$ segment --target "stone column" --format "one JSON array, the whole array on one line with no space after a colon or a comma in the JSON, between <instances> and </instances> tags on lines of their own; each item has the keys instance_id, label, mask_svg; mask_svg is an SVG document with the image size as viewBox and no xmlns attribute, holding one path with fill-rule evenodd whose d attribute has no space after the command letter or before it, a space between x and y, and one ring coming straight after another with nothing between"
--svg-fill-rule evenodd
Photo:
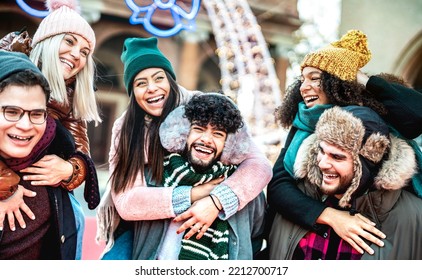
<instances>
[{"instance_id":1,"label":"stone column","mask_svg":"<svg viewBox=\"0 0 422 280\"><path fill-rule=\"evenodd\" d=\"M284 95L287 84L286 85L287 79L287 70L290 65L289 59L288 58L288 54L290 50L291 52L291 47L287 45L283 44L278 44L276 45L275 54L275 68L276 74L280 82L280 89L282 93L282 95Z\"/></svg>"},{"instance_id":2,"label":"stone column","mask_svg":"<svg viewBox=\"0 0 422 280\"><path fill-rule=\"evenodd\" d=\"M200 49L200 43L207 40L209 36L208 31L202 30L196 30L192 32L183 31L178 35L183 41L183 45L181 51L181 57L178 64L177 80L179 84L183 86L188 89L193 90L197 89L198 79L199 79L200 67L202 63L200 56L201 56Z\"/></svg>"}]
</instances>

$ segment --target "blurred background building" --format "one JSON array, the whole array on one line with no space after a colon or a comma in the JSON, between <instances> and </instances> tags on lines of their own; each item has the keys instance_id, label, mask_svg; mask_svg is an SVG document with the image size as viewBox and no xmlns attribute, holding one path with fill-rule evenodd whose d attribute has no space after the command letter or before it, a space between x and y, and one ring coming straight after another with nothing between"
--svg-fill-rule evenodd
<instances>
[{"instance_id":1,"label":"blurred background building","mask_svg":"<svg viewBox=\"0 0 422 280\"><path fill-rule=\"evenodd\" d=\"M94 55L97 65L98 75L97 79L98 97L104 122L95 128L93 124L89 127L89 133L92 156L99 168L106 167L110 142L111 130L113 122L123 111L126 107L128 96L125 91L123 80L123 65L120 60L120 56L124 40L129 37L149 37L153 35L145 30L142 24L133 25L128 21L133 12L123 0L80 0L82 14L91 24L96 34L97 42ZM194 31L183 31L171 37L159 38L159 47L172 63L176 73L178 83L188 89L197 89L205 91L217 91L222 89L222 72L228 70L234 72L242 70L227 58L222 71L219 63L218 48L212 24L221 16L216 16L210 20L204 2L211 3L225 2L223 1L203 1L195 21L196 27ZM268 54L271 58L271 66L274 70L276 84L269 82L277 90L284 88L287 69L289 65L288 52L294 44L294 33L302 25L297 12L297 0L279 1L248 1L256 19L255 26L224 25L219 28L219 36L225 36L228 42L233 35L230 31L241 28L245 35L248 28L259 28L263 33L262 43L267 44L261 49L268 50ZM18 5L16 0L1 0L0 5L0 36L26 27L31 37L42 19L31 16ZM158 9L151 21L159 28L165 29L175 24L170 12ZM23 1L32 8L40 10L44 9L44 0L27 0ZM239 74L236 80L227 81L233 90L238 90L241 85ZM191 8L192 1L174 1L181 7L187 10ZM266 106L267 110L271 112L271 120L260 127L267 127L273 124L272 112L273 108ZM150 0L131 1L145 6L154 2ZM234 6L235 12L241 17L245 12ZM216 7L213 12L224 12L223 8ZM225 1L233 3L238 1Z\"/></svg>"},{"instance_id":2,"label":"blurred background building","mask_svg":"<svg viewBox=\"0 0 422 280\"><path fill-rule=\"evenodd\" d=\"M398 2L393 0L324 0L320 1L298 0L267 0L231 1L203 0L198 14L195 20L196 27L194 31L182 31L173 36L159 38L159 46L172 63L176 71L178 83L188 89L197 89L205 91L226 89L223 84L228 81L229 91L244 92L244 98L238 101L250 100L247 90L251 88L251 79L247 78L248 71L256 78L261 73L251 71L245 66L247 72L242 72L235 59L228 60L237 53L223 54L223 42L228 42L239 33L245 33L256 25L264 43L257 38L245 38L250 44L252 39L256 45L250 48L256 64L260 57L255 53L269 54L272 65L266 64L261 71L274 71L274 76L267 81L273 87L266 90L273 93L256 109L249 108L254 104L245 105L245 114L249 114L251 123L262 110L267 110L267 116L260 116L265 120L255 123L256 138L264 134L266 139L259 141L273 161L281 140L279 137L259 131L263 127L276 128L271 113L280 101L276 95L282 95L290 78L299 74L296 66L306 52L326 44L340 36L350 29L361 29L368 35L369 46L373 53L372 61L363 69L370 73L388 72L402 76L417 89L422 89L422 0L410 0ZM128 21L133 13L124 0L80 0L82 14L92 25L97 37L97 46L94 54L98 69L97 92L104 122L96 127L90 125L89 132L93 159L101 169L107 165L112 123L125 109L128 98L123 85L123 66L120 59L123 42L128 37L149 37L154 35L145 30L142 24L133 25ZM0 5L0 36L26 27L30 35L34 34L41 18L32 16L18 5L16 0L1 0ZM239 21L251 23L239 28L232 11L233 26L215 25L225 15L211 15L210 3L216 6L226 3L248 3L255 19L244 18ZM162 29L169 28L175 23L170 12L157 9L157 13L152 18L153 24ZM18 0L37 10L44 10L44 0ZM174 1L181 7L190 10L193 0ZM131 2L145 6L154 4L152 0L139 0ZM258 96L264 92L260 87L251 94ZM246 13L235 6L235 12L241 16ZM231 80L227 81L223 74L231 71ZM220 11L215 7L213 13ZM272 145L276 146L272 149L267 147ZM233 72L238 76L233 79ZM242 44L241 36L237 36Z\"/></svg>"}]
</instances>

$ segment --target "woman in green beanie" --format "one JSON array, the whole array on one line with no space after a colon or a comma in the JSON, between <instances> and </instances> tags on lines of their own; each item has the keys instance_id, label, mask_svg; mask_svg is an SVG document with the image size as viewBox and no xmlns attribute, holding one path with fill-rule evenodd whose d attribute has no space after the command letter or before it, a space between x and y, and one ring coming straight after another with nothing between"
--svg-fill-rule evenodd
<instances>
[{"instance_id":1,"label":"woman in green beanie","mask_svg":"<svg viewBox=\"0 0 422 280\"><path fill-rule=\"evenodd\" d=\"M216 218L227 219L243 208L249 202L259 195L269 181L272 175L270 162L255 144L251 144L245 160L240 164L238 169L226 180L217 179L194 190L190 188L148 187L146 182L161 182L163 174L163 162L166 152L161 144L159 136L159 127L170 112L178 106L186 103L195 93L178 86L172 65L159 49L156 38L127 38L124 43L121 59L124 64L124 82L130 99L128 109L115 121L112 132L112 143L109 156L111 183L102 198L97 214L97 239L108 242L104 253L108 252L113 245L116 230L121 220L131 221L168 219L173 218L190 208L191 216L186 222L189 226L198 223L210 226ZM206 216L200 211L194 214L196 207L216 209L208 194L212 191L222 206L222 211L213 216ZM191 207L192 199L197 196L208 197L200 202L202 206L198 202ZM157 259L158 248L153 248L150 255L144 258ZM130 251L124 258L132 258Z\"/></svg>"}]
</instances>

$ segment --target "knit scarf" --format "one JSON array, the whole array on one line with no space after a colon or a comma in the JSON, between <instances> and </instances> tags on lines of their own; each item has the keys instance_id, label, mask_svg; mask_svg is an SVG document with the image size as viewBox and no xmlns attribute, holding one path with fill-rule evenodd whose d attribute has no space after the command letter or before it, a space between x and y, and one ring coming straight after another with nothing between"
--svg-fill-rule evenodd
<instances>
[{"instance_id":1,"label":"knit scarf","mask_svg":"<svg viewBox=\"0 0 422 280\"><path fill-rule=\"evenodd\" d=\"M179 255L179 260L217 260L221 259L228 260L228 249L229 227L228 222L217 218L204 234L201 239L197 240L194 235L188 240L183 238ZM184 159L181 155L174 153L164 158L164 165L163 186L167 187L188 186L194 186L208 182L221 176L228 177L235 171L236 165L225 165L218 161L206 171L202 173L197 173L193 168L188 161Z\"/></svg>"},{"instance_id":2,"label":"knit scarf","mask_svg":"<svg viewBox=\"0 0 422 280\"><path fill-rule=\"evenodd\" d=\"M294 164L298 150L303 141L315 131L315 128L320 116L325 110L335 106L330 104L320 105L316 105L308 109L303 101L298 104L299 109L297 113L293 122L293 126L297 128L297 130L286 152L284 161L285 168L293 178L294 176L295 178L293 168Z\"/></svg>"}]
</instances>

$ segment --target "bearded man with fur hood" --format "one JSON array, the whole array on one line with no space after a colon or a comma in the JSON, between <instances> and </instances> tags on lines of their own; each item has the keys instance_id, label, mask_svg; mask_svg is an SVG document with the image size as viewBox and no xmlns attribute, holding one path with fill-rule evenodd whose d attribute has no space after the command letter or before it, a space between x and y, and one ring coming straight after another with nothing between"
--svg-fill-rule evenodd
<instances>
[{"instance_id":1,"label":"bearded man with fur hood","mask_svg":"<svg viewBox=\"0 0 422 280\"><path fill-rule=\"evenodd\" d=\"M253 259L254 255L261 249L263 240L264 218L266 203L265 196L262 192L239 211L227 218L222 208L222 204L210 189L204 197L193 198L193 191L190 191L190 198L182 206L184 212L175 218L133 221L122 221L114 234L115 238L113 247L101 259L194 260L234 260ZM180 106L172 111L161 125L159 132L161 144L169 152L164 161L164 172L162 182L155 182L151 179L147 168L145 177L149 187L174 187L176 192L188 189L203 188L204 184L216 179L229 177L246 157L252 139L244 124L240 111L231 99L219 93L198 93L185 105ZM190 219L185 219L183 214L188 212L191 205L202 199L211 199L219 212L218 217L209 228L197 221L190 227L183 228Z\"/></svg>"},{"instance_id":2,"label":"bearded man with fur hood","mask_svg":"<svg viewBox=\"0 0 422 280\"><path fill-rule=\"evenodd\" d=\"M299 188L307 195L320 200L332 207L349 211L350 215L357 215L367 222L366 218L376 223L376 227L386 234L383 247L369 244L374 251L374 254L360 254L349 243L341 239L328 225L322 235L307 230L276 214L269 237L271 259L405 259L422 259L422 200L406 189L411 187L411 177L418 171L414 151L410 145L389 133L389 128L379 116L369 108L361 106L349 106L345 107L334 107L325 111L321 116L316 126L315 133L302 142L293 168Z\"/></svg>"}]
</instances>

